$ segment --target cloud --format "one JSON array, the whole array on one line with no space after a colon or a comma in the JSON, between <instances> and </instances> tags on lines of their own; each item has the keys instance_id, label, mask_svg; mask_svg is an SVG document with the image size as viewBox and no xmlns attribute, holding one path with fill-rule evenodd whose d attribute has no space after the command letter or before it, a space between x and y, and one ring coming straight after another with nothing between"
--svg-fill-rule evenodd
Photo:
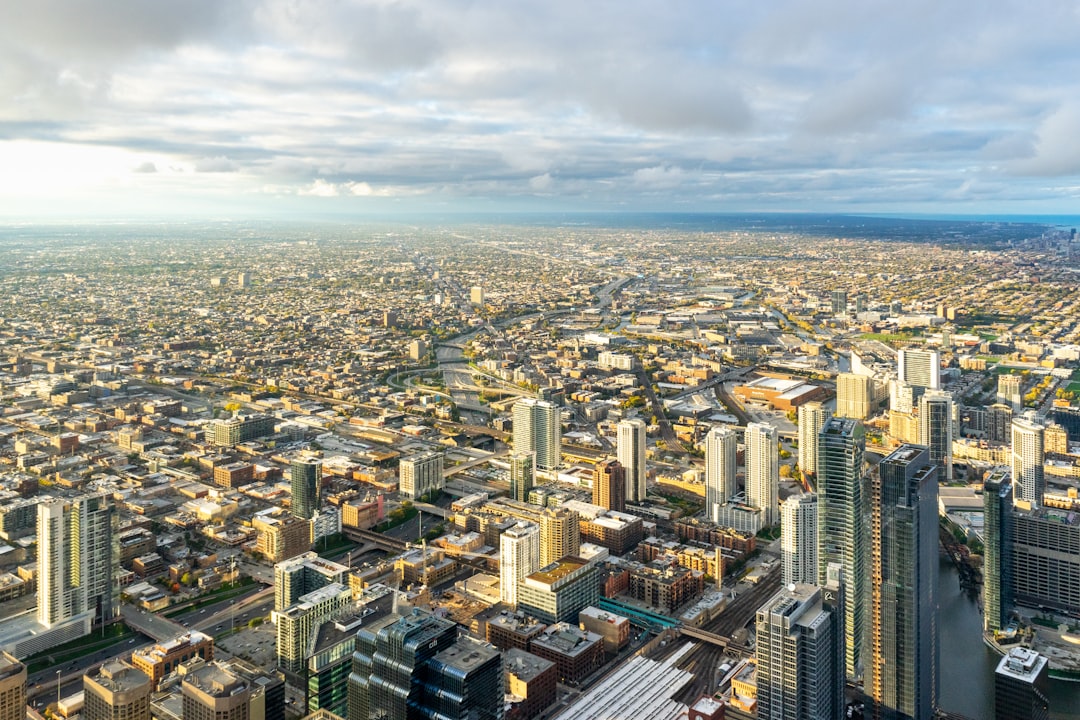
<instances>
[{"instance_id":1,"label":"cloud","mask_svg":"<svg viewBox=\"0 0 1080 720\"><path fill-rule=\"evenodd\" d=\"M1080 135L1076 132L1080 125L1080 103L1072 102L1058 108L1042 121L1035 132L1034 152L1032 156L1015 161L1011 167L1017 174L1034 176L1051 177L1080 174Z\"/></svg>"},{"instance_id":2,"label":"cloud","mask_svg":"<svg viewBox=\"0 0 1080 720\"><path fill-rule=\"evenodd\" d=\"M156 165L152 162L147 161L140 164L133 169L133 173L146 174L151 174L159 172Z\"/></svg>"},{"instance_id":3,"label":"cloud","mask_svg":"<svg viewBox=\"0 0 1080 720\"><path fill-rule=\"evenodd\" d=\"M207 158L199 160L195 165L195 171L198 173L227 173L236 172L238 168L237 164L228 158L223 156Z\"/></svg>"}]
</instances>

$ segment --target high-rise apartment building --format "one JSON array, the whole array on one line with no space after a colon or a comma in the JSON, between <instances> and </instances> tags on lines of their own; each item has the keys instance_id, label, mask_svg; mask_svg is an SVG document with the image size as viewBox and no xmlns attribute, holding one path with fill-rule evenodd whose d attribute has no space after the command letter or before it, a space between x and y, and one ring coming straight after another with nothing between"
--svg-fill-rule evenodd
<instances>
[{"instance_id":1,"label":"high-rise apartment building","mask_svg":"<svg viewBox=\"0 0 1080 720\"><path fill-rule=\"evenodd\" d=\"M592 503L608 509L623 512L626 507L626 486L625 469L618 460L608 459L595 464L593 476Z\"/></svg>"},{"instance_id":2,"label":"high-rise apartment building","mask_svg":"<svg viewBox=\"0 0 1080 720\"><path fill-rule=\"evenodd\" d=\"M322 461L314 458L294 458L290 464L291 496L291 511L294 516L310 520L319 508L322 473Z\"/></svg>"},{"instance_id":3,"label":"high-rise apartment building","mask_svg":"<svg viewBox=\"0 0 1080 720\"><path fill-rule=\"evenodd\" d=\"M1014 501L1026 501L1035 507L1042 504L1045 489L1044 466L1044 426L1029 416L1013 418L1011 426L1011 467L1014 486Z\"/></svg>"},{"instance_id":4,"label":"high-rise apartment building","mask_svg":"<svg viewBox=\"0 0 1080 720\"><path fill-rule=\"evenodd\" d=\"M912 386L898 379L894 379L889 382L890 402L889 410L904 413L912 413L916 405L916 401L914 389Z\"/></svg>"},{"instance_id":5,"label":"high-rise apartment building","mask_svg":"<svg viewBox=\"0 0 1080 720\"><path fill-rule=\"evenodd\" d=\"M1011 515L1013 505L1011 475L1009 468L997 466L985 477L983 498L984 510L984 534L985 542L983 579L984 631L991 632L1001 630L1007 625L1006 620L1012 600L1011 562L1009 558L1012 550Z\"/></svg>"},{"instance_id":6,"label":"high-rise apartment building","mask_svg":"<svg viewBox=\"0 0 1080 720\"><path fill-rule=\"evenodd\" d=\"M918 420L919 444L926 446L929 450L931 462L939 467L939 478L944 482L952 482L953 405L952 394L943 391L929 390L919 398L919 415Z\"/></svg>"},{"instance_id":7,"label":"high-rise apartment building","mask_svg":"<svg viewBox=\"0 0 1080 720\"><path fill-rule=\"evenodd\" d=\"M617 459L625 469L626 477L626 498L628 502L639 503L646 499L647 490L646 445L646 423L640 419L634 418L618 422L617 428Z\"/></svg>"},{"instance_id":8,"label":"high-rise apartment building","mask_svg":"<svg viewBox=\"0 0 1080 720\"><path fill-rule=\"evenodd\" d=\"M347 585L333 583L299 597L298 601L281 611L275 611L277 663L280 669L287 673L301 674L306 664L308 643L312 635L321 623L348 608L352 600L351 590Z\"/></svg>"},{"instance_id":9,"label":"high-rise apartment building","mask_svg":"<svg viewBox=\"0 0 1080 720\"><path fill-rule=\"evenodd\" d=\"M27 716L27 670L25 665L7 652L2 652L0 656L0 720L25 720Z\"/></svg>"},{"instance_id":10,"label":"high-rise apartment building","mask_svg":"<svg viewBox=\"0 0 1080 720\"><path fill-rule=\"evenodd\" d=\"M562 507L545 509L540 516L540 566L544 567L569 555L576 555L580 550L581 541L579 516L577 512Z\"/></svg>"},{"instance_id":11,"label":"high-rise apartment building","mask_svg":"<svg viewBox=\"0 0 1080 720\"><path fill-rule=\"evenodd\" d=\"M839 720L845 717L844 684L844 587L834 579L823 587L801 584L787 585L756 612L757 716L760 720ZM833 566L834 578L842 574L837 565Z\"/></svg>"},{"instance_id":12,"label":"high-rise apartment building","mask_svg":"<svg viewBox=\"0 0 1080 720\"><path fill-rule=\"evenodd\" d=\"M707 515L712 522L719 522L719 508L737 494L737 435L735 429L729 426L717 425L710 429L705 440L705 486Z\"/></svg>"},{"instance_id":13,"label":"high-rise apartment building","mask_svg":"<svg viewBox=\"0 0 1080 720\"><path fill-rule=\"evenodd\" d=\"M103 663L97 670L84 675L84 710L83 715L86 720L149 720L151 716L150 709L150 698L153 687L152 679L140 670L116 660Z\"/></svg>"},{"instance_id":14,"label":"high-rise apartment building","mask_svg":"<svg viewBox=\"0 0 1080 720\"><path fill-rule=\"evenodd\" d=\"M320 557L317 553L309 551L293 558L276 563L274 567L275 610L281 611L299 601L302 596L326 586L335 583L348 584L347 575L350 567Z\"/></svg>"},{"instance_id":15,"label":"high-rise apartment building","mask_svg":"<svg viewBox=\"0 0 1080 720\"><path fill-rule=\"evenodd\" d=\"M1018 647L1010 650L1008 654L1001 659L996 669L994 678L995 720L1048 720L1049 716L1049 667L1047 658L1028 648Z\"/></svg>"},{"instance_id":16,"label":"high-rise apartment building","mask_svg":"<svg viewBox=\"0 0 1080 720\"><path fill-rule=\"evenodd\" d=\"M845 671L849 679L860 676L865 599L866 558L865 515L862 474L865 434L862 424L855 420L833 417L826 422L818 438L818 579L820 585L827 581L827 569L830 564L839 564L847 587L845 607Z\"/></svg>"},{"instance_id":17,"label":"high-rise apartment building","mask_svg":"<svg viewBox=\"0 0 1080 720\"><path fill-rule=\"evenodd\" d=\"M799 467L803 474L816 475L817 471L817 438L826 420L831 416L831 412L819 402L811 401L799 406L797 411L798 429L798 457Z\"/></svg>"},{"instance_id":18,"label":"high-rise apartment building","mask_svg":"<svg viewBox=\"0 0 1080 720\"><path fill-rule=\"evenodd\" d=\"M769 526L777 524L779 520L778 492L779 488L779 465L777 432L775 428L759 423L749 423L745 430L745 480L747 501L749 505L760 508L765 511L765 524Z\"/></svg>"},{"instance_id":19,"label":"high-rise apartment building","mask_svg":"<svg viewBox=\"0 0 1080 720\"><path fill-rule=\"evenodd\" d=\"M899 380L915 388L928 389L941 389L941 374L940 355L939 351L916 348L902 348L898 354L898 374Z\"/></svg>"},{"instance_id":20,"label":"high-rise apartment building","mask_svg":"<svg viewBox=\"0 0 1080 720\"><path fill-rule=\"evenodd\" d=\"M256 541L256 550L271 562L279 562L310 550L312 541L312 522L283 512L278 514L268 514L257 513L252 520L252 526L258 533Z\"/></svg>"},{"instance_id":21,"label":"high-rise apartment building","mask_svg":"<svg viewBox=\"0 0 1080 720\"><path fill-rule=\"evenodd\" d=\"M870 620L868 628L866 688L873 704L873 717L888 720L914 720L932 718L937 704L939 661L937 617L938 531L937 491L938 487L938 466L931 461L929 450L923 446L903 445L883 459L871 477Z\"/></svg>"},{"instance_id":22,"label":"high-rise apartment building","mask_svg":"<svg viewBox=\"0 0 1080 720\"><path fill-rule=\"evenodd\" d=\"M830 295L832 315L845 315L847 312L848 302L846 290L833 290Z\"/></svg>"},{"instance_id":23,"label":"high-rise apartment building","mask_svg":"<svg viewBox=\"0 0 1080 720\"><path fill-rule=\"evenodd\" d=\"M110 620L120 607L116 580L119 566L119 553L116 509L106 494L81 496L73 499L48 499L38 505L37 535L38 539L38 621L48 628L89 612L97 623Z\"/></svg>"},{"instance_id":24,"label":"high-rise apartment building","mask_svg":"<svg viewBox=\"0 0 1080 720\"><path fill-rule=\"evenodd\" d=\"M513 405L513 448L516 453L535 453L536 467L547 470L557 469L561 460L561 412L559 407L553 402L531 398L524 398Z\"/></svg>"},{"instance_id":25,"label":"high-rise apartment building","mask_svg":"<svg viewBox=\"0 0 1080 720\"><path fill-rule=\"evenodd\" d=\"M1019 414L1023 412L1022 378L1017 374L1005 373L998 376L996 398L996 402L1010 406L1014 414Z\"/></svg>"},{"instance_id":26,"label":"high-rise apartment building","mask_svg":"<svg viewBox=\"0 0 1080 720\"><path fill-rule=\"evenodd\" d=\"M526 521L520 521L500 535L500 600L506 604L516 608L518 598L517 590L519 581L526 576L536 572L540 566L540 529L537 524Z\"/></svg>"},{"instance_id":27,"label":"high-rise apartment building","mask_svg":"<svg viewBox=\"0 0 1080 720\"><path fill-rule=\"evenodd\" d=\"M871 414L872 394L872 386L873 380L869 376L850 373L840 373L837 377L837 396L836 413L837 417L861 420L866 419Z\"/></svg>"},{"instance_id":28,"label":"high-rise apartment building","mask_svg":"<svg viewBox=\"0 0 1080 720\"><path fill-rule=\"evenodd\" d=\"M812 585L818 584L818 504L816 495L808 493L787 498L780 506L781 522L781 548L783 568L783 583L786 585L798 583Z\"/></svg>"},{"instance_id":29,"label":"high-rise apartment building","mask_svg":"<svg viewBox=\"0 0 1080 720\"><path fill-rule=\"evenodd\" d=\"M535 458L533 453L519 453L515 452L509 457L510 473L510 497L520 502L527 502L529 494L535 483Z\"/></svg>"},{"instance_id":30,"label":"high-rise apartment building","mask_svg":"<svg viewBox=\"0 0 1080 720\"><path fill-rule=\"evenodd\" d=\"M444 456L442 452L436 451L425 451L402 459L399 463L399 492L403 497L414 500L422 497L436 490L441 490L444 486Z\"/></svg>"}]
</instances>

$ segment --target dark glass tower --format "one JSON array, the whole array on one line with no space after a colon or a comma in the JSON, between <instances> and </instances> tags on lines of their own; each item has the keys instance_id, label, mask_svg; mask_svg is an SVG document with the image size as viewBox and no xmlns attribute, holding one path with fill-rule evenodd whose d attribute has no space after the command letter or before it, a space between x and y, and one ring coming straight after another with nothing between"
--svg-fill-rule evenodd
<instances>
[{"instance_id":1,"label":"dark glass tower","mask_svg":"<svg viewBox=\"0 0 1080 720\"><path fill-rule=\"evenodd\" d=\"M321 468L321 461L313 459L294 459L290 466L291 488L291 511L293 515L305 519L311 519L319 506L319 494L322 473Z\"/></svg>"},{"instance_id":2,"label":"dark glass tower","mask_svg":"<svg viewBox=\"0 0 1080 720\"><path fill-rule=\"evenodd\" d=\"M1009 556L1012 544L1011 521L1011 510L1013 505L1011 475L1008 468L998 466L985 478L983 495L985 548L984 561L984 630L990 632L1001 630L1005 625L1012 594L1011 567Z\"/></svg>"}]
</instances>

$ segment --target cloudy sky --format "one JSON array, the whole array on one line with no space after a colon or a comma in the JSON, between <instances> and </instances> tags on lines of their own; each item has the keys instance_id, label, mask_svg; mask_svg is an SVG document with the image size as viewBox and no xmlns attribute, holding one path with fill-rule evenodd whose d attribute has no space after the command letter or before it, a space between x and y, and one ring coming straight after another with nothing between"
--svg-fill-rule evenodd
<instances>
[{"instance_id":1,"label":"cloudy sky","mask_svg":"<svg viewBox=\"0 0 1080 720\"><path fill-rule=\"evenodd\" d=\"M1080 5L1064 0L904 0L649 0L182 0L11 0L0 17L0 216L206 214L516 210L794 210L955 213L1080 213Z\"/></svg>"}]
</instances>

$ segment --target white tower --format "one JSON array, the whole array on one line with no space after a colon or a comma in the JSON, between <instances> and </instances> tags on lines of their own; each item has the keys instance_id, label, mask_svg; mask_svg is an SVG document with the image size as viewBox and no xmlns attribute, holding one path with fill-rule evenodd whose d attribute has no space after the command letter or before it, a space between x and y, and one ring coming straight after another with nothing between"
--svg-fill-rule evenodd
<instances>
[{"instance_id":1,"label":"white tower","mask_svg":"<svg viewBox=\"0 0 1080 720\"><path fill-rule=\"evenodd\" d=\"M746 493L748 504L763 509L765 513L764 524L768 526L775 525L779 520L778 497L779 473L779 464L776 428L760 423L749 423L745 429Z\"/></svg>"},{"instance_id":2,"label":"white tower","mask_svg":"<svg viewBox=\"0 0 1080 720\"><path fill-rule=\"evenodd\" d=\"M821 402L808 402L798 407L798 419L799 467L804 474L816 475L818 465L817 454L817 445L818 435L826 420L831 416L831 412L822 406Z\"/></svg>"},{"instance_id":3,"label":"white tower","mask_svg":"<svg viewBox=\"0 0 1080 720\"><path fill-rule=\"evenodd\" d=\"M500 600L508 605L516 607L518 582L523 578L539 570L540 554L540 529L537 524L522 520L502 533L500 537Z\"/></svg>"},{"instance_id":4,"label":"white tower","mask_svg":"<svg viewBox=\"0 0 1080 720\"><path fill-rule=\"evenodd\" d=\"M631 502L642 502L646 496L646 426L644 421L640 419L630 419L619 422L617 426L617 459L625 469L626 475L626 501Z\"/></svg>"},{"instance_id":5,"label":"white tower","mask_svg":"<svg viewBox=\"0 0 1080 720\"><path fill-rule=\"evenodd\" d=\"M1044 468L1044 426L1035 420L1031 412L1023 417L1012 420L1011 433L1011 460L1012 476L1015 488L1013 501L1020 500L1030 502L1034 507L1042 504L1045 487Z\"/></svg>"},{"instance_id":6,"label":"white tower","mask_svg":"<svg viewBox=\"0 0 1080 720\"><path fill-rule=\"evenodd\" d=\"M731 426L713 426L707 435L705 443L706 463L705 485L706 489L706 510L709 517L713 522L719 522L718 512L719 506L729 501L737 491L736 481L737 467L737 434Z\"/></svg>"},{"instance_id":7,"label":"white tower","mask_svg":"<svg viewBox=\"0 0 1080 720\"><path fill-rule=\"evenodd\" d=\"M783 567L783 584L788 585L796 583L816 584L818 579L818 508L817 497L814 493L790 497L781 504L781 547Z\"/></svg>"}]
</instances>

